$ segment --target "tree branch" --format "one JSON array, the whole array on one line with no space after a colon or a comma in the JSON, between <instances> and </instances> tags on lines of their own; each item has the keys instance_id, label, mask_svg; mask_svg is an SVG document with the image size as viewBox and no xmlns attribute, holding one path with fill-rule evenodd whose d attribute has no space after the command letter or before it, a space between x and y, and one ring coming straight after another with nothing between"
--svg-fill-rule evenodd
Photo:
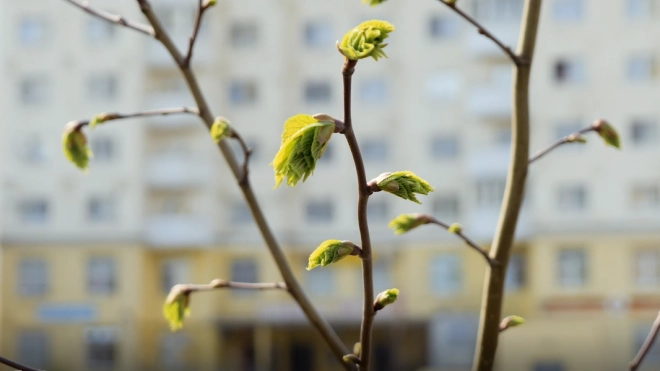
<instances>
[{"instance_id":1,"label":"tree branch","mask_svg":"<svg viewBox=\"0 0 660 371\"><path fill-rule=\"evenodd\" d=\"M240 185L242 185L249 181L249 160L251 155L253 151L249 148L244 140L241 135L232 128L232 138L236 139L239 143L244 153L244 161L242 169L242 174L238 180Z\"/></svg>"},{"instance_id":2,"label":"tree branch","mask_svg":"<svg viewBox=\"0 0 660 371\"><path fill-rule=\"evenodd\" d=\"M475 19L457 7L455 3L452 3L445 0L438 0L442 3L446 5L454 11L463 18L476 27L479 34L483 35L494 42L511 60L517 66L528 63L527 60L522 58L518 55L513 52L509 46L507 46L502 42L493 34L489 31Z\"/></svg>"},{"instance_id":3,"label":"tree branch","mask_svg":"<svg viewBox=\"0 0 660 371\"><path fill-rule=\"evenodd\" d=\"M198 0L198 10L195 19L192 34L189 40L189 45L188 50L185 57L183 61L183 66L189 66L192 58L193 50L201 25L202 18L205 11L210 7L208 3L204 3L203 0Z\"/></svg>"},{"instance_id":4,"label":"tree branch","mask_svg":"<svg viewBox=\"0 0 660 371\"><path fill-rule=\"evenodd\" d=\"M153 28L147 25L146 25L128 20L121 16L104 11L90 6L88 1L64 0L71 4L105 21L129 28L155 38L155 33Z\"/></svg>"},{"instance_id":5,"label":"tree branch","mask_svg":"<svg viewBox=\"0 0 660 371\"><path fill-rule=\"evenodd\" d=\"M631 371L636 371L640 366L644 359L651 349L660 332L660 312L659 312L648 335L646 339L633 361L629 363L628 370Z\"/></svg>"},{"instance_id":6,"label":"tree branch","mask_svg":"<svg viewBox=\"0 0 660 371\"><path fill-rule=\"evenodd\" d=\"M103 113L96 116L96 119L100 120L99 124L111 121L118 120L154 116L162 116L176 114L190 114L199 115L197 108L187 107L178 107L176 108L170 108L151 110L133 113L123 114L125 113ZM76 122L77 126L85 126L90 124L94 120L81 120Z\"/></svg>"},{"instance_id":7,"label":"tree branch","mask_svg":"<svg viewBox=\"0 0 660 371\"><path fill-rule=\"evenodd\" d=\"M283 252L269 226L247 178L241 183L242 169L238 163L230 146L224 141L219 141L218 146L239 185L247 204L251 211L256 223L292 297L296 301L312 324L328 344L335 356L346 370L354 370L354 366L343 362L343 356L349 352L336 333L317 310L306 295L293 273ZM198 107L199 113L208 130L212 127L214 119L194 73L189 66L184 65L182 56L147 0L137 0L141 10L154 28L158 40L163 44L179 67Z\"/></svg>"},{"instance_id":8,"label":"tree branch","mask_svg":"<svg viewBox=\"0 0 660 371\"><path fill-rule=\"evenodd\" d=\"M472 248L484 257L489 265L493 267L499 264L499 263L489 256L488 252L477 244L472 240L465 235L464 235L462 231L456 232L450 232L456 235L463 240L466 244ZM429 223L435 224L443 228L449 232L451 226L432 217L428 216Z\"/></svg>"},{"instance_id":9,"label":"tree branch","mask_svg":"<svg viewBox=\"0 0 660 371\"><path fill-rule=\"evenodd\" d=\"M364 163L352 125L351 106L351 89L352 77L357 61L346 59L342 70L343 80L344 106L344 122L345 128L344 133L351 151L357 173L358 189L358 224L361 237L364 296L363 315L360 336L361 349L359 370L369 370L373 321L376 313L374 309L373 269L372 254L367 215L368 199L372 192L368 185Z\"/></svg>"},{"instance_id":10,"label":"tree branch","mask_svg":"<svg viewBox=\"0 0 660 371\"><path fill-rule=\"evenodd\" d=\"M180 285L182 291L189 293L201 291L208 291L227 288L255 290L263 290L276 289L287 290L287 286L284 282L258 283L233 282L220 279L215 279L208 284L184 284Z\"/></svg>"},{"instance_id":11,"label":"tree branch","mask_svg":"<svg viewBox=\"0 0 660 371\"><path fill-rule=\"evenodd\" d=\"M0 356L0 363L8 366L16 370L25 371L42 371L42 370L30 367L11 360L7 358Z\"/></svg>"},{"instance_id":12,"label":"tree branch","mask_svg":"<svg viewBox=\"0 0 660 371\"><path fill-rule=\"evenodd\" d=\"M490 254L500 265L488 268L485 280L479 330L473 370L478 371L492 371L497 349L506 274L506 270L514 240L519 213L522 205L528 168L529 146L529 91L530 69L535 46L541 8L542 0L525 0L518 53L522 59L529 62L518 64L514 67L512 130L512 151L503 203Z\"/></svg>"},{"instance_id":13,"label":"tree branch","mask_svg":"<svg viewBox=\"0 0 660 371\"><path fill-rule=\"evenodd\" d=\"M588 127L580 130L576 132L562 138L557 141L546 148L540 151L530 158L528 162L530 164L544 156L556 148L564 144L577 142L581 135L595 130L592 125Z\"/></svg>"}]
</instances>

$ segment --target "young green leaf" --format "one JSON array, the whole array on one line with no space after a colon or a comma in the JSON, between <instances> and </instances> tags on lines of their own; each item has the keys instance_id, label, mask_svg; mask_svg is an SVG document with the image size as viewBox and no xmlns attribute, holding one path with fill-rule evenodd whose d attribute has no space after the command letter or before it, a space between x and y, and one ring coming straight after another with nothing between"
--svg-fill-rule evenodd
<instances>
[{"instance_id":1,"label":"young green leaf","mask_svg":"<svg viewBox=\"0 0 660 371\"><path fill-rule=\"evenodd\" d=\"M210 133L211 136L216 143L219 143L221 140L231 136L233 133L229 122L226 118L219 116L215 120L211 128Z\"/></svg>"},{"instance_id":2,"label":"young green leaf","mask_svg":"<svg viewBox=\"0 0 660 371\"><path fill-rule=\"evenodd\" d=\"M425 195L434 190L434 188L426 181L422 179L410 171L400 171L393 173L385 173L380 175L375 181L379 189L393 194L404 199L412 201L421 205L421 202L416 198L415 193Z\"/></svg>"},{"instance_id":3,"label":"young green leaf","mask_svg":"<svg viewBox=\"0 0 660 371\"><path fill-rule=\"evenodd\" d=\"M172 288L163 306L163 314L169 323L171 330L176 331L182 328L184 318L190 316L190 310L189 306L190 302L190 292L187 290L185 285L174 285Z\"/></svg>"},{"instance_id":4,"label":"young green leaf","mask_svg":"<svg viewBox=\"0 0 660 371\"><path fill-rule=\"evenodd\" d=\"M604 120L597 120L593 125L594 130L599 134L606 144L614 147L618 149L621 149L620 139L619 135L615 128L606 121Z\"/></svg>"},{"instance_id":5,"label":"young green leaf","mask_svg":"<svg viewBox=\"0 0 660 371\"><path fill-rule=\"evenodd\" d=\"M405 233L421 225L429 223L429 219L428 215L413 213L411 214L402 214L398 216L391 221L388 226L393 229L395 234L398 235Z\"/></svg>"},{"instance_id":6,"label":"young green leaf","mask_svg":"<svg viewBox=\"0 0 660 371\"><path fill-rule=\"evenodd\" d=\"M379 5L386 1L387 0L363 0L363 2L364 4L369 3L371 7Z\"/></svg>"},{"instance_id":7,"label":"young green leaf","mask_svg":"<svg viewBox=\"0 0 660 371\"><path fill-rule=\"evenodd\" d=\"M284 131L282 135L282 144L271 165L274 167L275 173L276 189L280 185L283 179L287 176L287 185L291 186L295 186L299 180L305 181L313 172L315 168L317 160L321 158L335 129L335 125L334 121L320 121L309 115L297 115L288 119L284 126Z\"/></svg>"},{"instance_id":8,"label":"young green leaf","mask_svg":"<svg viewBox=\"0 0 660 371\"><path fill-rule=\"evenodd\" d=\"M399 290L395 288L389 289L378 294L375 300L374 306L374 310L377 311L382 309L388 305L394 303L397 299L399 294Z\"/></svg>"},{"instance_id":9,"label":"young green leaf","mask_svg":"<svg viewBox=\"0 0 660 371\"><path fill-rule=\"evenodd\" d=\"M82 170L87 170L92 153L88 145L86 137L79 122L73 121L66 125L63 135L63 149L66 157L79 168Z\"/></svg>"},{"instance_id":10,"label":"young green leaf","mask_svg":"<svg viewBox=\"0 0 660 371\"><path fill-rule=\"evenodd\" d=\"M448 229L448 232L455 234L460 234L462 231L462 227L461 225L457 223L454 223L450 225Z\"/></svg>"},{"instance_id":11,"label":"young green leaf","mask_svg":"<svg viewBox=\"0 0 660 371\"><path fill-rule=\"evenodd\" d=\"M336 262L350 255L357 255L358 248L350 241L330 240L326 240L310 254L307 270L311 270L319 266L323 267Z\"/></svg>"},{"instance_id":12,"label":"young green leaf","mask_svg":"<svg viewBox=\"0 0 660 371\"><path fill-rule=\"evenodd\" d=\"M351 60L357 60L369 57L373 57L376 61L381 57L387 57L383 50L387 45L384 41L395 29L393 25L385 21L379 20L371 20L362 23L347 33L337 47L345 57Z\"/></svg>"}]
</instances>

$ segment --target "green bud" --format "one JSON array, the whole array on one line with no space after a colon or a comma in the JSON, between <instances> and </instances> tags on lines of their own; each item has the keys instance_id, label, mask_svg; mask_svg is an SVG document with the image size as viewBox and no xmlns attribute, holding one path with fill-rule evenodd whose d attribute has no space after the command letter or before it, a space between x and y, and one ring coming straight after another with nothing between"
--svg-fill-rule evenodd
<instances>
[{"instance_id":1,"label":"green bud","mask_svg":"<svg viewBox=\"0 0 660 371\"><path fill-rule=\"evenodd\" d=\"M176 331L182 328L184 318L190 316L190 310L189 306L190 302L190 292L186 289L186 285L174 285L172 288L163 306L163 314L169 323L171 330Z\"/></svg>"},{"instance_id":2,"label":"green bud","mask_svg":"<svg viewBox=\"0 0 660 371\"><path fill-rule=\"evenodd\" d=\"M578 143L587 143L587 140L585 136L575 133L577 134L572 134L567 137L566 140L569 143L577 142Z\"/></svg>"},{"instance_id":3,"label":"green bud","mask_svg":"<svg viewBox=\"0 0 660 371\"><path fill-rule=\"evenodd\" d=\"M619 149L621 149L620 138L617 132L614 127L610 125L607 121L600 119L593 123L593 127L596 132L601 136L607 145L609 145Z\"/></svg>"},{"instance_id":4,"label":"green bud","mask_svg":"<svg viewBox=\"0 0 660 371\"><path fill-rule=\"evenodd\" d=\"M393 229L395 234L398 235L405 233L421 225L428 224L430 220L428 215L422 214L412 213L414 214L402 214L398 216L391 221L388 226Z\"/></svg>"},{"instance_id":5,"label":"green bud","mask_svg":"<svg viewBox=\"0 0 660 371\"><path fill-rule=\"evenodd\" d=\"M229 122L226 118L219 116L215 120L211 128L210 133L211 136L216 143L218 143L222 140L233 135L233 132L230 126Z\"/></svg>"},{"instance_id":6,"label":"green bud","mask_svg":"<svg viewBox=\"0 0 660 371\"><path fill-rule=\"evenodd\" d=\"M359 357L360 355L361 357L361 348L362 350L361 344L360 342L356 342L354 345L353 350L353 354L354 354Z\"/></svg>"},{"instance_id":7,"label":"green bud","mask_svg":"<svg viewBox=\"0 0 660 371\"><path fill-rule=\"evenodd\" d=\"M114 114L108 113L103 113L95 116L89 121L89 126L92 130L93 129L98 125L110 120L116 119L118 115Z\"/></svg>"},{"instance_id":8,"label":"green bud","mask_svg":"<svg viewBox=\"0 0 660 371\"><path fill-rule=\"evenodd\" d=\"M425 195L434 190L434 188L426 181L417 176L412 171L401 171L393 173L384 173L374 180L380 190L388 192L407 200L410 200L421 205L421 202L416 198L415 193Z\"/></svg>"},{"instance_id":9,"label":"green bud","mask_svg":"<svg viewBox=\"0 0 660 371\"><path fill-rule=\"evenodd\" d=\"M217 4L217 0L207 0L205 4L205 7L209 7L214 6Z\"/></svg>"},{"instance_id":10,"label":"green bud","mask_svg":"<svg viewBox=\"0 0 660 371\"><path fill-rule=\"evenodd\" d=\"M361 361L360 361L359 357L354 354L347 354L343 356L342 359L345 363L352 364L360 364Z\"/></svg>"},{"instance_id":11,"label":"green bud","mask_svg":"<svg viewBox=\"0 0 660 371\"><path fill-rule=\"evenodd\" d=\"M73 121L66 125L63 135L63 149L66 157L79 168L82 170L87 170L90 158L92 157L92 152L88 146L87 139L82 129L82 125L77 121Z\"/></svg>"},{"instance_id":12,"label":"green bud","mask_svg":"<svg viewBox=\"0 0 660 371\"><path fill-rule=\"evenodd\" d=\"M457 0L444 0L447 4L454 5L455 5Z\"/></svg>"},{"instance_id":13,"label":"green bud","mask_svg":"<svg viewBox=\"0 0 660 371\"><path fill-rule=\"evenodd\" d=\"M363 2L364 4L369 3L371 7L379 5L386 1L387 0L363 0Z\"/></svg>"},{"instance_id":14,"label":"green bud","mask_svg":"<svg viewBox=\"0 0 660 371\"><path fill-rule=\"evenodd\" d=\"M457 223L453 223L453 224L449 226L448 230L450 233L459 234L462 232L462 227L461 225Z\"/></svg>"},{"instance_id":15,"label":"green bud","mask_svg":"<svg viewBox=\"0 0 660 371\"><path fill-rule=\"evenodd\" d=\"M384 291L377 295L374 305L374 310L377 311L382 309L386 306L393 303L397 300L399 294L399 290L395 288L389 289Z\"/></svg>"},{"instance_id":16,"label":"green bud","mask_svg":"<svg viewBox=\"0 0 660 371\"><path fill-rule=\"evenodd\" d=\"M358 248L351 241L330 240L326 240L310 254L307 270L311 270L319 266L323 267L336 262L350 255L359 255Z\"/></svg>"},{"instance_id":17,"label":"green bud","mask_svg":"<svg viewBox=\"0 0 660 371\"><path fill-rule=\"evenodd\" d=\"M312 116L300 114L292 117L287 120L284 126L284 131L282 135L282 144L271 165L274 167L276 184L274 188L278 188L285 176L287 179L287 185L294 186L302 179L303 183L313 172L317 162L322 156L327 147L327 144L335 130L335 125L334 120L320 121Z\"/></svg>"},{"instance_id":18,"label":"green bud","mask_svg":"<svg viewBox=\"0 0 660 371\"><path fill-rule=\"evenodd\" d=\"M362 23L346 34L341 42L337 46L341 53L347 58L351 60L356 60L371 57L377 60L381 57L387 57L383 50L387 45L384 41L395 29L393 25L385 21L377 20L371 20ZM374 1L371 2L373 6Z\"/></svg>"},{"instance_id":19,"label":"green bud","mask_svg":"<svg viewBox=\"0 0 660 371\"><path fill-rule=\"evenodd\" d=\"M500 325L500 331L503 331L509 328L519 326L525 323L525 319L519 316L513 315L507 317L503 319Z\"/></svg>"}]
</instances>

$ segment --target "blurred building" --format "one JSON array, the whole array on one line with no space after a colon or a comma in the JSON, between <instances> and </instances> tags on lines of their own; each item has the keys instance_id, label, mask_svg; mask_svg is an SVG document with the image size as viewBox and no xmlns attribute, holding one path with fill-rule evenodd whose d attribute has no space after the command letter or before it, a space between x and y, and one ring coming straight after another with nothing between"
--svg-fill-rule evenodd
<instances>
[{"instance_id":1,"label":"blurred building","mask_svg":"<svg viewBox=\"0 0 660 371\"><path fill-rule=\"evenodd\" d=\"M95 155L88 174L79 173L61 154L61 133L66 122L109 111L129 112L194 104L164 48L144 35L99 21L62 1L0 1L0 122L2 129L2 237L0 354L49 370L336 370L336 362L286 293L228 291L196 294L183 332L170 333L160 308L172 284L186 282L204 283L216 278L250 282L281 280L231 176L203 126L194 117L176 116L114 122L87 132ZM439 2L392 0L374 9L356 0L222 0L206 15L194 56L194 67L215 114L228 117L254 150L250 177L271 225L311 297L349 347L357 341L361 308L360 262L350 257L331 267L305 272L307 255L322 241L331 238L359 240L356 223L356 180L348 147L340 136L334 137L314 176L296 187L275 189L270 161L278 149L283 121L297 113L342 115L340 57L333 43L361 21L372 18L389 20L397 27L386 50L389 60L359 62L354 79L354 122L370 178L387 171L413 170L437 188L420 206L385 194L375 194L369 204L377 291L398 286L401 300L376 316L374 370L463 371L471 368L485 262L452 236L430 226L396 238L386 225L401 212L428 212L445 221L463 223L465 233L487 247L494 230L503 193L510 144L511 66L502 52ZM533 152L603 116L616 125L623 138L623 151L606 148L598 137L589 135L589 144L564 146L532 166L526 202L518 228L518 241L510 264L504 313L524 316L528 323L502 334L497 364L498 371L622 370L639 348L660 306L660 188L659 77L660 5L656 0L545 0L532 79L532 148ZM522 0L461 0L460 5L508 44L516 45ZM152 1L180 48L185 49L194 18L196 1ZM94 0L90 4L142 21L133 0ZM647 358L646 371L660 368L660 347Z\"/></svg>"}]
</instances>

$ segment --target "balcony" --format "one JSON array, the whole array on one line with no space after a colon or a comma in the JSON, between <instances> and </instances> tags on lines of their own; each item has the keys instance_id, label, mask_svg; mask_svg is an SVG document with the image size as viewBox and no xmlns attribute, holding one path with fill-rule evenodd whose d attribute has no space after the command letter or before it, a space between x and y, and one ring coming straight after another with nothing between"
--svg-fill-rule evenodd
<instances>
[{"instance_id":1,"label":"balcony","mask_svg":"<svg viewBox=\"0 0 660 371\"><path fill-rule=\"evenodd\" d=\"M488 84L473 88L470 94L468 102L468 109L471 114L483 119L507 119L511 117L512 102L511 85L503 84L498 82L497 84Z\"/></svg>"},{"instance_id":2,"label":"balcony","mask_svg":"<svg viewBox=\"0 0 660 371\"><path fill-rule=\"evenodd\" d=\"M156 154L147 160L146 173L146 181L149 187L160 189L178 189L194 187L201 187L207 184L210 180L210 173L208 170L207 162L202 159L191 155L175 153Z\"/></svg>"},{"instance_id":3,"label":"balcony","mask_svg":"<svg viewBox=\"0 0 660 371\"><path fill-rule=\"evenodd\" d=\"M198 246L210 245L213 241L213 233L211 225L208 220L198 216L179 214L164 214L162 215L154 215L147 218L145 230L145 240L147 244L157 247L162 247L166 248Z\"/></svg>"},{"instance_id":4,"label":"balcony","mask_svg":"<svg viewBox=\"0 0 660 371\"><path fill-rule=\"evenodd\" d=\"M180 107L182 106L195 107L194 101L189 92L185 91L150 93L147 97L146 105L148 109L158 109ZM166 130L188 128L199 124L199 118L191 114L171 114L173 115L147 117L146 122L152 129Z\"/></svg>"}]
</instances>

